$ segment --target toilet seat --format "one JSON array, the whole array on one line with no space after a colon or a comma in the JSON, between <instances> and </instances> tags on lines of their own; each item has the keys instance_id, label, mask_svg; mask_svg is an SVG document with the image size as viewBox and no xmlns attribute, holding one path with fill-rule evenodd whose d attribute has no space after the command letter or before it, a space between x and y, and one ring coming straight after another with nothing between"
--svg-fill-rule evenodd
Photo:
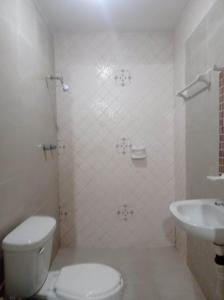
<instances>
[{"instance_id":1,"label":"toilet seat","mask_svg":"<svg viewBox=\"0 0 224 300\"><path fill-rule=\"evenodd\" d=\"M80 300L89 299L93 300L97 299L106 299L111 296L121 291L123 286L123 280L121 274L117 271L109 266L100 264L88 263L90 264L81 264L73 265L62 268L54 286L54 290L57 297L67 300Z\"/></svg>"}]
</instances>

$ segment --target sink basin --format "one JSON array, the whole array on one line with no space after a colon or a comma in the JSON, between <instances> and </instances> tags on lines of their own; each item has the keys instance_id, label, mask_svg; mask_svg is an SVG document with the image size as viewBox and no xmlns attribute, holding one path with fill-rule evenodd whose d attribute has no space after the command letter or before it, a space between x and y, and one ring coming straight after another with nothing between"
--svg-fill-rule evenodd
<instances>
[{"instance_id":1,"label":"sink basin","mask_svg":"<svg viewBox=\"0 0 224 300\"><path fill-rule=\"evenodd\" d=\"M188 233L198 237L202 239L207 240L219 245L224 245L224 200L214 199L199 199L195 200L191 200L179 201L175 202L170 205L170 209L171 213L178 224Z\"/></svg>"}]
</instances>

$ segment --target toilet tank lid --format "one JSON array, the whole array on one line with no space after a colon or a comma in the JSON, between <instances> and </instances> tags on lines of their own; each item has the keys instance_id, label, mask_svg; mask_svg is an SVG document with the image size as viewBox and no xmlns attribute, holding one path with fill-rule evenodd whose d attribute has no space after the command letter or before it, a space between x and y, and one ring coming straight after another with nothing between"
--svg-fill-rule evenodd
<instances>
[{"instance_id":1,"label":"toilet tank lid","mask_svg":"<svg viewBox=\"0 0 224 300\"><path fill-rule=\"evenodd\" d=\"M32 216L26 220L9 233L3 240L2 245L3 250L12 251L22 251L33 250L43 245L44 242L50 238L53 234L55 230L56 226L56 221L54 218L46 216Z\"/></svg>"}]
</instances>

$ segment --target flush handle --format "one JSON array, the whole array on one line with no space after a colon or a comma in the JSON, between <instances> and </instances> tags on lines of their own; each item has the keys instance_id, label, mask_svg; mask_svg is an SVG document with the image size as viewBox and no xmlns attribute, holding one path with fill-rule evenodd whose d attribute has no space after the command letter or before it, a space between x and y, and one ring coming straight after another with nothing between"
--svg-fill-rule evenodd
<instances>
[{"instance_id":1,"label":"flush handle","mask_svg":"<svg viewBox=\"0 0 224 300\"><path fill-rule=\"evenodd\" d=\"M44 253L45 249L43 246L39 251L39 255L42 255Z\"/></svg>"}]
</instances>

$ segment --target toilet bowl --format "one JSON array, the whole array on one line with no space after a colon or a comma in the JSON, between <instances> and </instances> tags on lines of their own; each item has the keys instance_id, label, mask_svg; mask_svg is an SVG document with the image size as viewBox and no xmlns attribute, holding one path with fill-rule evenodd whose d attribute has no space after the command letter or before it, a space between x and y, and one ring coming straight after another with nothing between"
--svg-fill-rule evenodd
<instances>
[{"instance_id":1,"label":"toilet bowl","mask_svg":"<svg viewBox=\"0 0 224 300\"><path fill-rule=\"evenodd\" d=\"M35 299L42 299L55 300L59 299L72 300L120 300L122 297L123 285L123 281L122 277L120 273L114 269L106 265L89 263L87 264L80 264L63 267L61 271L50 272L46 281L41 289L36 295Z\"/></svg>"},{"instance_id":2,"label":"toilet bowl","mask_svg":"<svg viewBox=\"0 0 224 300\"><path fill-rule=\"evenodd\" d=\"M118 271L107 265L93 263L70 265L65 267L58 271L53 272L49 272L52 248L53 236L56 226L56 220L50 217L39 216L35 216L28 219L17 227L4 238L2 245L4 255L5 287L7 297L24 298L32 297L34 299L63 300L121 300L124 283L121 275Z\"/></svg>"}]
</instances>

